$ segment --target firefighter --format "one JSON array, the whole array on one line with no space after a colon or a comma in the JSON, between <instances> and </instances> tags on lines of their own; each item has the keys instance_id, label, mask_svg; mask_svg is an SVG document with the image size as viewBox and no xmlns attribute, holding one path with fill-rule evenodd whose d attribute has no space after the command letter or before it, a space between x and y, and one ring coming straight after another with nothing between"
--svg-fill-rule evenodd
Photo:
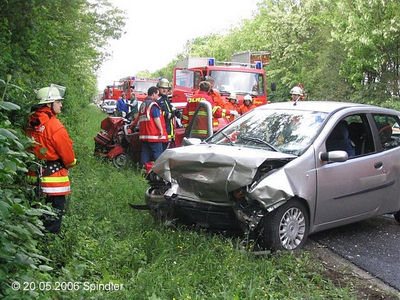
<instances>
[{"instance_id":1,"label":"firefighter","mask_svg":"<svg viewBox=\"0 0 400 300\"><path fill-rule=\"evenodd\" d=\"M205 76L205 81L209 82L211 86L209 93L208 93L209 95L212 99L215 105L221 107L219 108L223 108L224 107L226 102L221 96L219 92L215 89L214 90L215 81L213 77L209 76Z\"/></svg>"},{"instance_id":2,"label":"firefighter","mask_svg":"<svg viewBox=\"0 0 400 300\"><path fill-rule=\"evenodd\" d=\"M36 95L39 104L33 107L34 112L29 119L26 134L34 139L36 143L31 149L38 159L45 161L43 168L38 173L31 171L28 172L28 181L31 183L40 183L42 193L46 195L46 202L51 204L57 211L57 217L52 220L44 219L44 226L49 232L56 233L60 232L63 212L66 200L66 195L71 193L70 182L68 175L68 169L75 167L76 161L72 141L68 134L66 129L62 123L58 120L57 115L61 113L62 103L65 87L52 84L48 87L41 88Z\"/></svg>"},{"instance_id":3,"label":"firefighter","mask_svg":"<svg viewBox=\"0 0 400 300\"><path fill-rule=\"evenodd\" d=\"M244 96L243 100L243 104L240 106L239 113L242 115L251 110L255 108L256 107L253 103L253 99L252 99L251 95L248 94Z\"/></svg>"},{"instance_id":4,"label":"firefighter","mask_svg":"<svg viewBox=\"0 0 400 300\"><path fill-rule=\"evenodd\" d=\"M163 151L163 143L168 142L165 124L165 120L162 116L161 108L157 103L159 96L158 87L153 86L148 89L148 95L145 101L141 104L137 121L139 124L139 139L142 143L141 154L141 163L145 166L152 161L155 161L160 156Z\"/></svg>"},{"instance_id":5,"label":"firefighter","mask_svg":"<svg viewBox=\"0 0 400 300\"><path fill-rule=\"evenodd\" d=\"M307 97L307 96L304 91L303 87L301 83L297 84L299 85L293 87L290 91L291 97L290 101L293 102L301 101L306 99Z\"/></svg>"},{"instance_id":6,"label":"firefighter","mask_svg":"<svg viewBox=\"0 0 400 300\"><path fill-rule=\"evenodd\" d=\"M157 101L157 103L161 109L165 120L166 129L168 138L168 142L163 143L163 150L167 149L170 144L174 142L175 136L175 129L176 125L175 120L175 116L179 118L179 113L171 103L171 101L168 97L168 92L170 88L169 81L165 78L161 78L157 84L158 89L160 97Z\"/></svg>"},{"instance_id":7,"label":"firefighter","mask_svg":"<svg viewBox=\"0 0 400 300\"><path fill-rule=\"evenodd\" d=\"M227 98L228 101L226 103L224 107L225 109L238 111L239 110L237 97L236 93L232 92ZM235 118L235 116L230 114L229 119L230 122L234 120Z\"/></svg>"},{"instance_id":8,"label":"firefighter","mask_svg":"<svg viewBox=\"0 0 400 300\"><path fill-rule=\"evenodd\" d=\"M183 127L187 127L191 120L198 106L200 101L205 100L211 103L212 107L213 119L213 127L218 127L219 123L217 118L224 118L230 115L239 116L238 112L234 110L227 110L215 105L212 99L209 94L211 87L210 83L206 81L202 81L199 85L199 91L195 93L192 97L188 99L188 102L186 106L183 111L182 121ZM204 135L206 134L205 129L203 130ZM198 133L201 134L201 132Z\"/></svg>"}]
</instances>

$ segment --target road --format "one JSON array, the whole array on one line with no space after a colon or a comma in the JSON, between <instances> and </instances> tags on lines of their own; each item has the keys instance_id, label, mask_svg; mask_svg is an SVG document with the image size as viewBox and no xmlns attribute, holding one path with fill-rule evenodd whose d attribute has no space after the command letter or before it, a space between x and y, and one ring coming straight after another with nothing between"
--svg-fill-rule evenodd
<instances>
[{"instance_id":1,"label":"road","mask_svg":"<svg viewBox=\"0 0 400 300\"><path fill-rule=\"evenodd\" d=\"M310 238L327 247L352 263L396 289L400 291L400 225L396 222L392 216L382 216L314 234Z\"/></svg>"}]
</instances>

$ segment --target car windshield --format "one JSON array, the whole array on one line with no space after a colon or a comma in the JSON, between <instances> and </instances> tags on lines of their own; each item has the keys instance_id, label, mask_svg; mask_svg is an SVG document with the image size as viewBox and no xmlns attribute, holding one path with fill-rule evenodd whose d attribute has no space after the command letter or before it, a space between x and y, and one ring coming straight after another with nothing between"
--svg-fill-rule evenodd
<instances>
[{"instance_id":1,"label":"car windshield","mask_svg":"<svg viewBox=\"0 0 400 300\"><path fill-rule=\"evenodd\" d=\"M314 111L288 110L254 110L233 122L228 126L214 135L207 141L208 143L223 144L234 146L243 146L281 152L289 154L299 155L306 150L314 138L328 114L324 112Z\"/></svg>"},{"instance_id":2,"label":"car windshield","mask_svg":"<svg viewBox=\"0 0 400 300\"><path fill-rule=\"evenodd\" d=\"M112 100L113 101L108 101L107 100L106 105L111 106L116 104L116 101Z\"/></svg>"},{"instance_id":3,"label":"car windshield","mask_svg":"<svg viewBox=\"0 0 400 300\"><path fill-rule=\"evenodd\" d=\"M219 90L222 93L229 93L234 92L237 94L245 94L260 95L264 95L264 80L262 74L256 73L245 72L231 71L218 71L212 70L210 73L211 77L213 77L215 81L215 88Z\"/></svg>"},{"instance_id":4,"label":"car windshield","mask_svg":"<svg viewBox=\"0 0 400 300\"><path fill-rule=\"evenodd\" d=\"M147 93L148 89L152 86L156 86L157 82L139 81L135 81L134 83L135 89L134 87L134 92L141 93Z\"/></svg>"}]
</instances>

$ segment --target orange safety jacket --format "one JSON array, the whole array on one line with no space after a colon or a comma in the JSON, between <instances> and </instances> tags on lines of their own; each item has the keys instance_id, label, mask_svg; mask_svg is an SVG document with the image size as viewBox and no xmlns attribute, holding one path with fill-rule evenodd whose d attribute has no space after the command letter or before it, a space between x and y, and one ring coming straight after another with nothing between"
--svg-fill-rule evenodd
<instances>
[{"instance_id":1,"label":"orange safety jacket","mask_svg":"<svg viewBox=\"0 0 400 300\"><path fill-rule=\"evenodd\" d=\"M166 129L165 120L162 114L161 109L158 104L154 101L150 100L145 100L147 101L143 102L139 110L138 120L139 124L139 139L143 141L152 142L168 142L167 132ZM160 131L156 125L151 111L153 107L157 107L160 111L160 121L162 126L163 132L162 136L160 136Z\"/></svg>"},{"instance_id":2,"label":"orange safety jacket","mask_svg":"<svg viewBox=\"0 0 400 300\"><path fill-rule=\"evenodd\" d=\"M226 103L224 107L225 109L230 111L235 110L238 112L239 112L239 106L236 104L234 104L229 101L227 102ZM231 115L227 116L227 118L230 122L234 120L235 118L235 116L234 115Z\"/></svg>"},{"instance_id":3,"label":"orange safety jacket","mask_svg":"<svg viewBox=\"0 0 400 300\"><path fill-rule=\"evenodd\" d=\"M240 107L238 112L242 115L255 108L256 108L256 105L252 104L248 105L248 106L244 104L243 103Z\"/></svg>"},{"instance_id":4,"label":"orange safety jacket","mask_svg":"<svg viewBox=\"0 0 400 300\"><path fill-rule=\"evenodd\" d=\"M208 94L212 99L215 105L220 107L223 108L224 108L225 105L227 101L226 101L223 99L218 91L212 88Z\"/></svg>"},{"instance_id":5,"label":"orange safety jacket","mask_svg":"<svg viewBox=\"0 0 400 300\"><path fill-rule=\"evenodd\" d=\"M186 106L183 111L182 118L182 123L183 127L187 127L190 122L191 121L200 101L205 100L211 103L212 107L213 121L213 127L218 127L219 123L218 118L224 118L228 115L226 113L227 111L219 106L215 105L211 97L205 91L199 91L192 96L192 97L188 99L188 102ZM199 135L207 135L207 125L204 119L202 117L201 125L199 130L193 130L193 133L197 133ZM205 116L205 112L200 111L199 116ZM230 111L228 111L229 116Z\"/></svg>"},{"instance_id":6,"label":"orange safety jacket","mask_svg":"<svg viewBox=\"0 0 400 300\"><path fill-rule=\"evenodd\" d=\"M34 139L36 143L31 149L38 159L46 160L46 165L43 167L42 172L39 176L42 192L51 196L60 195L65 195L71 193L70 183L67 169L72 168L76 163L75 155L73 149L73 143L68 134L66 129L49 107L45 106L36 110L30 117L26 131L26 134ZM32 184L36 184L38 180L38 174L33 171L28 171L28 182Z\"/></svg>"}]
</instances>

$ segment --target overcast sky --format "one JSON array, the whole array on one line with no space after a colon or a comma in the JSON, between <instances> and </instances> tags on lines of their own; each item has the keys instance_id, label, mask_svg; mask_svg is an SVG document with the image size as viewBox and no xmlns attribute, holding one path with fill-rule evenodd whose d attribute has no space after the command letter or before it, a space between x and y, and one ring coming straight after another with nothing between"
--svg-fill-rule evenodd
<instances>
[{"instance_id":1,"label":"overcast sky","mask_svg":"<svg viewBox=\"0 0 400 300\"><path fill-rule=\"evenodd\" d=\"M187 41L192 39L212 33L223 33L240 24L240 21L251 17L256 9L258 0L204 0L200 1L180 0L109 0L117 7L127 12L127 17L125 29L126 34L116 41L111 41L112 56L102 66L98 73L98 90L103 90L105 86L113 83L113 81L128 76L134 76L138 71L147 70L153 72L167 65L178 53L182 52Z\"/></svg>"}]
</instances>

